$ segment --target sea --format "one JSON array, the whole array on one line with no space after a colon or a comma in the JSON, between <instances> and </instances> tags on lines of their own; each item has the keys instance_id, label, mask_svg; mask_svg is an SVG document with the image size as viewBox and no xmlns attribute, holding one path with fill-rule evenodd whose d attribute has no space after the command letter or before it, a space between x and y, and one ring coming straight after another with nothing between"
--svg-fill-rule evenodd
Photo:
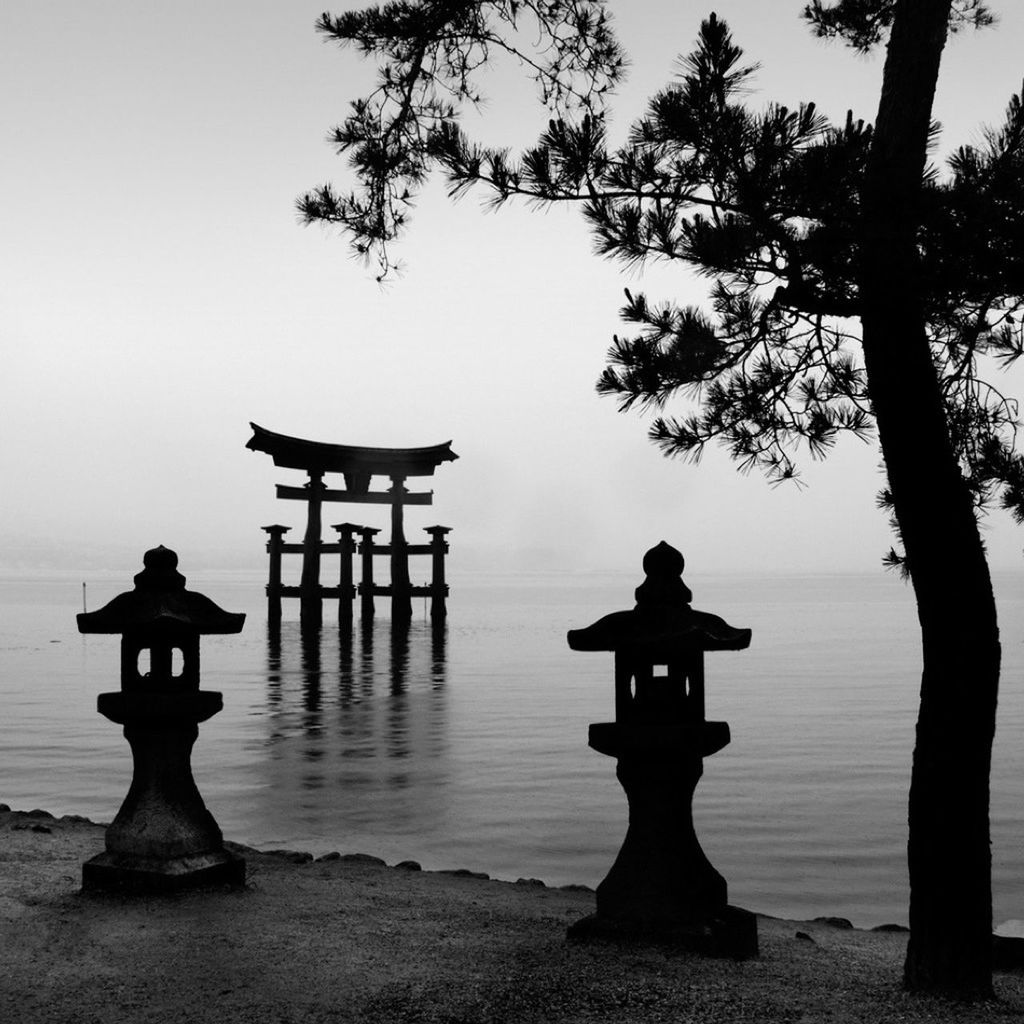
<instances>
[{"instance_id":1,"label":"sea","mask_svg":"<svg viewBox=\"0 0 1024 1024\"><path fill-rule=\"evenodd\" d=\"M373 854L390 862L413 858L427 869L466 868L504 879L538 878L551 885L598 883L610 868L625 832L628 812L613 760L587 747L587 724L614 719L612 654L571 652L565 633L632 604L636 573L451 573L447 626L432 630L424 602L416 602L411 629L393 631L384 598L374 619L339 628L336 606L327 601L321 631L302 634L296 602L287 600L280 630L268 629L262 573L206 571L189 577L188 586L248 618L240 635L203 637L201 686L223 692L224 710L201 726L192 759L196 782L227 839L261 848ZM696 607L754 631L749 650L706 655L707 716L730 723L732 743L706 761L693 803L697 833L708 858L728 881L730 902L763 913L798 919L839 915L862 927L907 922L906 816L921 661L913 592L897 578L882 572L859 574L686 576ZM119 688L119 638L78 634L75 616L131 588L130 573L90 572L0 576L0 800L14 807L112 820L130 784L132 757L119 727L96 713L96 694ZM1003 647L1002 687L991 775L994 919L1005 934L1024 934L1024 572L995 574Z\"/></svg>"}]
</instances>

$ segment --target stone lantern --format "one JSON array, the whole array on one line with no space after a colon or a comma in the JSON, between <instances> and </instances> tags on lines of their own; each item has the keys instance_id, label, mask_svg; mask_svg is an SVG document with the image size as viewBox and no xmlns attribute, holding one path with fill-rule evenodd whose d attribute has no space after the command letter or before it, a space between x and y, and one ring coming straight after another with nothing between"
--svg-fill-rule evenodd
<instances>
[{"instance_id":1,"label":"stone lantern","mask_svg":"<svg viewBox=\"0 0 1024 1024\"><path fill-rule=\"evenodd\" d=\"M205 596L185 590L185 579L177 570L177 554L162 546L145 552L143 571L134 577L135 590L118 595L103 608L76 616L81 633L121 634L121 690L98 695L97 709L103 716L123 726L134 757L131 787L105 838L106 851L83 864L83 889L170 890L209 884L244 884L245 861L224 849L222 833L204 803L193 778L190 759L199 724L222 710L222 694L199 689L199 636L240 632L246 616L225 611Z\"/></svg>"},{"instance_id":2,"label":"stone lantern","mask_svg":"<svg viewBox=\"0 0 1024 1024\"><path fill-rule=\"evenodd\" d=\"M614 865L597 889L596 913L569 928L569 938L634 937L668 942L705 953L741 958L757 955L756 916L728 905L726 881L709 862L696 838L692 816L692 796L703 771L703 761L730 742L728 723L705 720L704 652L747 648L752 631L731 627L719 617L691 609L691 593L682 580L683 555L664 541L647 552L642 562L646 578L635 592L636 608L607 615L587 628L568 631L568 644L575 651L614 651L615 721L589 725L589 746L617 760L617 775L629 803L629 828Z\"/></svg>"}]
</instances>

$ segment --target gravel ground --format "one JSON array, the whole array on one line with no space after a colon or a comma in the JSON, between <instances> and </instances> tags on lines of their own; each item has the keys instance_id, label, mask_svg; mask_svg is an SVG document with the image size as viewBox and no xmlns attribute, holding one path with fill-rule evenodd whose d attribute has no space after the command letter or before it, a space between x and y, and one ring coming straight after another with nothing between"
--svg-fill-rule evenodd
<instances>
[{"instance_id":1,"label":"gravel ground","mask_svg":"<svg viewBox=\"0 0 1024 1024\"><path fill-rule=\"evenodd\" d=\"M652 946L567 945L565 926L593 911L592 892L548 888L534 881L502 882L472 876L389 867L372 859L338 857L313 861L306 854L246 852L250 878L245 890L215 890L155 898L81 894L80 863L102 849L102 827L80 819L0 811L0 1021L27 1024L208 1022L220 1024L394 1022L451 1024L601 1022L704 1024L719 1022L944 1022L1019 1021L1024 1019L1024 973L998 973L996 1002L971 1005L907 996L899 988L906 934L859 931L830 924L759 918L761 956L745 962L709 959Z\"/></svg>"}]
</instances>

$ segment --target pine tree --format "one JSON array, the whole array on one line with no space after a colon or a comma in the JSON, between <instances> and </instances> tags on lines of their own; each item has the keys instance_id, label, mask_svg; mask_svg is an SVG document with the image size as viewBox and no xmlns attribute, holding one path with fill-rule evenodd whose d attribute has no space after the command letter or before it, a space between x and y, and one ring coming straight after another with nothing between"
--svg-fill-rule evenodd
<instances>
[{"instance_id":1,"label":"pine tree","mask_svg":"<svg viewBox=\"0 0 1024 1024\"><path fill-rule=\"evenodd\" d=\"M879 503L890 511L900 546L887 556L913 583L921 623L924 664L910 803L911 938L904 975L908 989L990 995L991 898L988 803L1000 655L995 603L976 516L997 501L1024 522L1024 460L1015 452L1016 404L993 384L992 365L1012 363L1024 350L1024 104L1013 96L1003 126L955 152L943 173L928 164L932 101L948 30L989 24L993 17L979 0L842 0L808 5L804 15L815 31L866 50L888 39L882 91L874 127L852 117L833 125L810 103L753 110L744 100L757 68L747 65L727 26L711 14L675 81L654 97L622 146L610 147L602 109L626 65L601 2L474 2L411 0L319 21L321 32L386 59L377 93L356 103L333 140L350 157L359 185L346 196L325 185L298 200L304 219L342 224L360 253L376 255L382 275L391 267L390 243L403 231L416 190L435 166L446 174L452 194L484 186L497 204L514 198L579 204L601 254L628 264L676 260L713 279L706 308L682 307L628 292L621 316L633 331L614 340L597 390L628 408L655 409L651 438L666 454L698 459L708 443L723 443L742 468L761 467L773 482L795 478L799 451L824 456L842 433L879 439L888 479ZM518 54L532 71L554 115L538 143L519 157L473 144L459 126L459 105L477 99L472 73L500 51Z\"/></svg>"}]
</instances>

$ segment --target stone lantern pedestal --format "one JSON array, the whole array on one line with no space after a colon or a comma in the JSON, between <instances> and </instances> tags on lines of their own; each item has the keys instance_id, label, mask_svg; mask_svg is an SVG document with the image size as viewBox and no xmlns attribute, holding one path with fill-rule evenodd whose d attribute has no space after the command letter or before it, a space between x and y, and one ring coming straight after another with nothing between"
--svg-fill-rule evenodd
<instances>
[{"instance_id":1,"label":"stone lantern pedestal","mask_svg":"<svg viewBox=\"0 0 1024 1024\"><path fill-rule=\"evenodd\" d=\"M749 646L750 631L730 627L720 618L690 609L691 596L681 577L684 562L678 551L663 542L646 554L643 565L648 577L637 590L634 610L610 614L587 628L568 632L569 647L582 651L610 650L615 653L616 722L591 724L588 745L617 761L616 774L629 802L629 823L626 836L611 870L597 888L597 912L570 927L569 939L610 938L659 941L712 955L742 958L758 955L756 916L728 904L727 882L710 863L697 840L692 817L692 798L703 771L703 760L730 743L728 723L704 720L704 651L737 650Z\"/></svg>"},{"instance_id":2,"label":"stone lantern pedestal","mask_svg":"<svg viewBox=\"0 0 1024 1024\"><path fill-rule=\"evenodd\" d=\"M81 633L121 633L121 691L99 694L97 708L107 719L122 725L133 754L133 777L129 792L105 836L105 851L83 865L83 890L125 890L166 891L211 884L245 884L245 860L224 849L222 833L198 791L191 769L191 752L198 735L198 724L219 712L223 705L221 693L199 689L199 635L206 633L233 633L241 630L245 615L226 612L204 596L184 590L185 579L176 571L177 555L162 546L145 553L144 570L135 577L135 590L120 595L103 608L77 617ZM149 672L143 672L141 663L148 658Z\"/></svg>"}]
</instances>

